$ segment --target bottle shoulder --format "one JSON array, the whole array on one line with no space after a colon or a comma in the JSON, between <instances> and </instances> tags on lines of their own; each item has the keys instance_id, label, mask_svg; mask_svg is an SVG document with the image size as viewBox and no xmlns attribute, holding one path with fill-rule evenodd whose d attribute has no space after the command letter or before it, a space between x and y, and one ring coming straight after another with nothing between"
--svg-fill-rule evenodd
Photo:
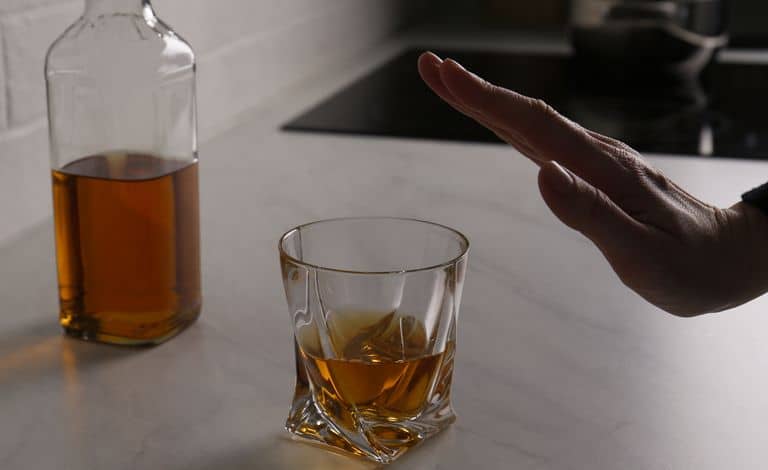
<instances>
[{"instance_id":1,"label":"bottle shoulder","mask_svg":"<svg viewBox=\"0 0 768 470\"><path fill-rule=\"evenodd\" d=\"M153 16L145 16L130 14L103 15L96 18L81 17L65 30L50 47L46 56L46 75L50 77L60 72L70 73L77 70L110 66L116 64L135 67L157 67L159 73L177 73L184 70L194 71L196 59L192 46L165 23Z\"/></svg>"}]
</instances>

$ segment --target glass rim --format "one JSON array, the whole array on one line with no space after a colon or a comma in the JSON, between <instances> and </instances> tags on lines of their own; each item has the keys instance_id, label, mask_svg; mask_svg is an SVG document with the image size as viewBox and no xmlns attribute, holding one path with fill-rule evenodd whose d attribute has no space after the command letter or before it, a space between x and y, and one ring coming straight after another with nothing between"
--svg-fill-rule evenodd
<instances>
[{"instance_id":1,"label":"glass rim","mask_svg":"<svg viewBox=\"0 0 768 470\"><path fill-rule=\"evenodd\" d=\"M459 231L446 225L421 219L405 217L383 216L355 216L351 217L340 217L316 220L293 227L284 233L277 242L280 256L286 258L291 262L297 265L316 270L348 274L371 275L390 275L429 271L444 268L455 264L467 256L470 248L469 238ZM410 222L429 225L443 229L452 233L458 237L462 245L460 254L447 261L437 264L407 269L379 271L364 271L322 266L302 261L288 254L284 248L284 241L294 233L304 228L325 223L355 220L369 220L373 221L390 220Z\"/></svg>"}]
</instances>

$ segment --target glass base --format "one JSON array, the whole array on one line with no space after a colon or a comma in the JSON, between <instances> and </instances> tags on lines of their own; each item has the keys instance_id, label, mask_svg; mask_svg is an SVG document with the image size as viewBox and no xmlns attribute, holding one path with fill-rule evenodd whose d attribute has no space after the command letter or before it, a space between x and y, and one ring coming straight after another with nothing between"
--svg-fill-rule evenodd
<instances>
[{"instance_id":1,"label":"glass base","mask_svg":"<svg viewBox=\"0 0 768 470\"><path fill-rule=\"evenodd\" d=\"M410 448L446 429L456 418L448 396L441 401L430 405L426 410L414 418L405 420L379 421L372 421L360 416L353 416L355 430L350 430L333 422L317 403L309 389L297 392L285 428L295 436L301 439L329 446L336 450L368 458L383 464L391 463Z\"/></svg>"},{"instance_id":2,"label":"glass base","mask_svg":"<svg viewBox=\"0 0 768 470\"><path fill-rule=\"evenodd\" d=\"M181 332L197 320L201 311L201 305L173 316L172 320L165 320L156 325L151 325L146 330L146 334L139 334L128 336L122 335L105 329L97 317L87 316L62 316L61 324L66 335L82 340L112 344L130 346L157 345L166 342ZM116 328L117 332L125 328Z\"/></svg>"}]
</instances>

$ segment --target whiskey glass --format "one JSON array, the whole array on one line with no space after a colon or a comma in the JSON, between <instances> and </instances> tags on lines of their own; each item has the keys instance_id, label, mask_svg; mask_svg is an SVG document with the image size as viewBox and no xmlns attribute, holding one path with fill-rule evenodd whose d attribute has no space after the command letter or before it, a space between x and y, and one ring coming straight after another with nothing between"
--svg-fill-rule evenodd
<instances>
[{"instance_id":1,"label":"whiskey glass","mask_svg":"<svg viewBox=\"0 0 768 470\"><path fill-rule=\"evenodd\" d=\"M400 218L363 217L326 220L298 226L283 235L279 243L280 261L294 339L297 378L292 406L285 427L296 436L383 463L390 463L409 448L438 433L456 420L450 399L459 309L470 241L459 232L446 226L424 221Z\"/></svg>"}]
</instances>

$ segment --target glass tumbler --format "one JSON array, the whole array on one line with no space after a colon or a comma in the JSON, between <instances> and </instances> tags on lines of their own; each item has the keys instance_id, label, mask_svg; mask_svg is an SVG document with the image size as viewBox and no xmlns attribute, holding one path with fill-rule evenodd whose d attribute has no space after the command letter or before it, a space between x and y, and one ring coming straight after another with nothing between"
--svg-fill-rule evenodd
<instances>
[{"instance_id":1,"label":"glass tumbler","mask_svg":"<svg viewBox=\"0 0 768 470\"><path fill-rule=\"evenodd\" d=\"M465 236L453 229L433 223L410 219L369 217L326 220L300 226L287 232L279 242L283 280L294 334L297 377L294 398L285 428L294 435L384 463L390 463L410 447L439 432L455 420L450 398L458 315L466 267L469 242Z\"/></svg>"}]
</instances>

